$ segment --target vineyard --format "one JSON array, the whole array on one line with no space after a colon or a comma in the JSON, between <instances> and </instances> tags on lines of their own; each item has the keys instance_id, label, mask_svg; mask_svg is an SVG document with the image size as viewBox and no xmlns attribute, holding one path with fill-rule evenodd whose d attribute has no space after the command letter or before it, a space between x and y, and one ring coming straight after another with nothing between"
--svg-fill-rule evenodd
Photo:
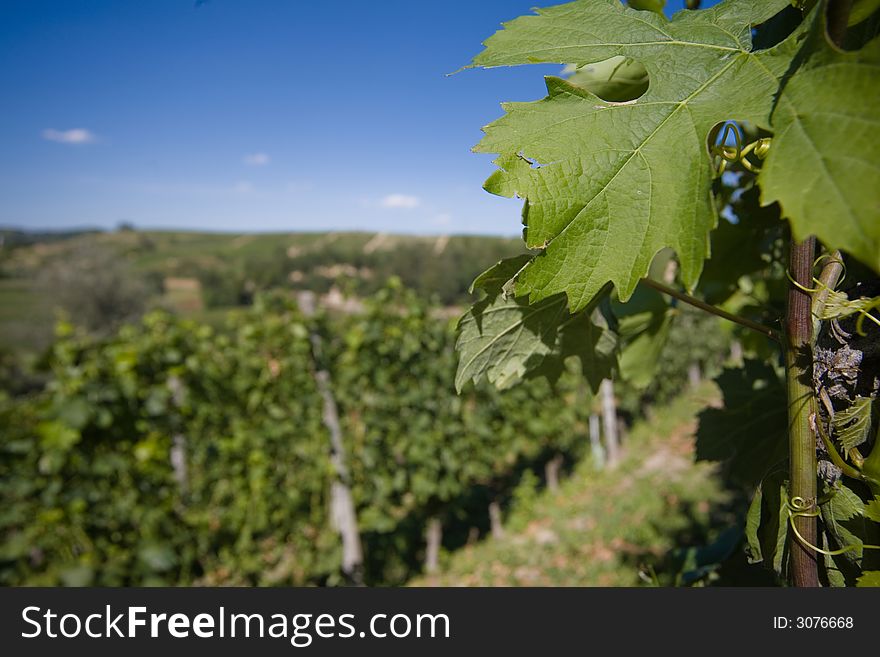
<instances>
[{"instance_id":1,"label":"vineyard","mask_svg":"<svg viewBox=\"0 0 880 657\"><path fill-rule=\"evenodd\" d=\"M436 549L450 550L501 530L500 510L529 485L558 487L561 467L582 459L601 466L602 444L590 444L590 417L600 410L586 383L573 371L562 372L553 386L542 380L506 391L468 384L460 396L452 389L456 367L454 322L393 280L354 315L304 315L287 295L265 294L252 308L232 313L220 329L158 311L104 339L92 339L68 324L59 325L57 339L47 359L53 378L44 393L2 400L4 531L2 579L5 584L129 585L172 584L230 585L343 584L342 545L332 519L331 488L335 475L316 369L329 369L364 556L362 576L368 584L395 584L437 567ZM645 397L639 391L621 388L621 419ZM426 561L428 527L439 527L432 564ZM650 394L662 400L677 392L652 387ZM309 339L321 335L324 354L316 354ZM684 361L678 371L678 385L688 385Z\"/></svg>"},{"instance_id":2,"label":"vineyard","mask_svg":"<svg viewBox=\"0 0 880 657\"><path fill-rule=\"evenodd\" d=\"M466 69L558 64L541 100L507 102L474 150L496 156L486 192L522 200L523 242L474 238L400 238L382 233L223 237L120 230L115 234L27 241L0 253L0 291L22 305L39 278L46 298L32 307L46 317L53 289L69 301L51 339L7 311L0 318L30 341L26 356L0 352L0 583L7 585L661 585L877 586L880 582L880 156L880 3L876 0L727 0L666 15L662 1L577 0L506 22Z\"/></svg>"},{"instance_id":3,"label":"vineyard","mask_svg":"<svg viewBox=\"0 0 880 657\"><path fill-rule=\"evenodd\" d=\"M562 398L544 386L506 396L481 387L456 397L450 384L456 367L449 321L431 317L428 307L397 284L372 299L365 314L352 319L305 318L292 302L270 296L234 317L222 331L157 312L103 342L79 337L72 327L63 325L50 356L53 379L46 393L25 401L4 400L2 413L4 526L3 581L7 584L271 584L334 583L339 575L339 543L328 519L328 491L333 475L309 335L316 331L324 336L350 467L350 482L369 555L382 554L367 564L367 581L399 582L415 569L427 519L436 517L454 528L468 504L483 508L508 491L518 467L557 454L574 454L584 428L567 400L581 393L574 378Z\"/></svg>"}]
</instances>

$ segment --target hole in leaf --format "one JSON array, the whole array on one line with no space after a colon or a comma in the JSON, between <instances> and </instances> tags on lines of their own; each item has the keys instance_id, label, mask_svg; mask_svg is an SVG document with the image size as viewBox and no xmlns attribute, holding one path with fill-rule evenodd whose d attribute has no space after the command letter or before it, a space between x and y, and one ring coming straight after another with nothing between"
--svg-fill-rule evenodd
<instances>
[{"instance_id":1,"label":"hole in leaf","mask_svg":"<svg viewBox=\"0 0 880 657\"><path fill-rule=\"evenodd\" d=\"M519 151L517 155L522 160L528 164L531 169L538 169L548 165L555 162L541 163L536 159L526 156L523 151Z\"/></svg>"},{"instance_id":2,"label":"hole in leaf","mask_svg":"<svg viewBox=\"0 0 880 657\"><path fill-rule=\"evenodd\" d=\"M602 99L611 102L626 102L635 100L643 95L649 88L649 76L647 71L641 63L634 59L622 56L616 56L609 59L594 63L580 66L570 65L565 69L564 74L569 74L568 82L585 89Z\"/></svg>"}]
</instances>

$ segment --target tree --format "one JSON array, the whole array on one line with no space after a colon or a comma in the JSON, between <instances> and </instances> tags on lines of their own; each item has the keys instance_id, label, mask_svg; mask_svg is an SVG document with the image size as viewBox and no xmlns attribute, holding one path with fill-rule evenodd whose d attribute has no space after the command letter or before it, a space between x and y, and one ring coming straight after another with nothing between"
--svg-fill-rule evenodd
<instances>
[{"instance_id":1,"label":"tree","mask_svg":"<svg viewBox=\"0 0 880 657\"><path fill-rule=\"evenodd\" d=\"M498 169L484 184L489 193L523 198L524 239L532 254L499 262L474 283L487 294L459 321L459 382L486 377L500 387L534 375L555 376L564 360L577 358L593 387L617 371L633 373L653 363L631 350L663 341L664 331L642 331L645 340L634 339L627 309L645 288L734 322L750 357L740 374L721 374L727 416L761 421L750 434L721 427L716 414L705 415L698 450L737 462L737 475L757 489L748 524L752 559L770 564L796 585L876 583L880 498L880 447L876 447L880 377L873 353L880 337L880 297L870 283L880 269L880 150L867 147L880 127L880 21L875 0L806 2L794 9L787 0L726 0L709 9L681 12L669 20L660 13L663 3L578 0L513 20L487 41L473 68L548 62L568 65L569 79L547 76L548 97L536 102L503 104L506 115L486 127L476 151L496 153ZM657 275L658 262L672 250L678 271L672 282ZM778 464L779 445L787 443L788 461ZM850 291L839 290L845 267ZM753 406L763 407L767 414L756 419Z\"/></svg>"},{"instance_id":2,"label":"tree","mask_svg":"<svg viewBox=\"0 0 880 657\"><path fill-rule=\"evenodd\" d=\"M124 322L136 319L145 311L151 292L144 280L135 274L127 261L113 250L91 242L84 242L71 248L65 255L48 265L41 275L41 282L55 305L64 309L74 322L93 332L108 334Z\"/></svg>"}]
</instances>

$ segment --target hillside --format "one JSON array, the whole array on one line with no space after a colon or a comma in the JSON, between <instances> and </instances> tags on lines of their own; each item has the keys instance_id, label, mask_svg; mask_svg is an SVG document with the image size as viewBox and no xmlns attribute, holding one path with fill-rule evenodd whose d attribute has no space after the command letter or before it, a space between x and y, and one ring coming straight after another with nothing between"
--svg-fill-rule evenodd
<instances>
[{"instance_id":1,"label":"hillside","mask_svg":"<svg viewBox=\"0 0 880 657\"><path fill-rule=\"evenodd\" d=\"M362 296L376 292L390 276L398 276L407 287L447 305L465 302L470 283L485 265L523 250L519 239L466 236L406 236L377 233L270 233L249 234L145 231L127 230L52 234L3 230L0 245L0 347L13 351L43 349L51 338L56 308L66 307L76 321L98 329L106 318L79 317L105 293L119 295L120 286L126 286L126 300L137 300L143 308L158 306L209 321L228 308L249 305L257 292L268 289L309 289L323 294L335 288L339 294Z\"/></svg>"},{"instance_id":2,"label":"hillside","mask_svg":"<svg viewBox=\"0 0 880 657\"><path fill-rule=\"evenodd\" d=\"M588 457L577 465L557 491L537 491L534 486L521 485L507 514L504 536L475 543L449 555L438 574L413 580L414 586L605 586L664 585L720 582L714 562L728 555L738 556L725 564L725 570L736 568L736 584L772 584L756 566L744 568L738 514L741 507L734 494L725 490L715 466L706 462L694 463L694 435L697 413L707 404L717 404L720 397L715 384L705 383L662 408L649 420L637 421L628 437L624 460L617 469L598 471Z\"/></svg>"}]
</instances>

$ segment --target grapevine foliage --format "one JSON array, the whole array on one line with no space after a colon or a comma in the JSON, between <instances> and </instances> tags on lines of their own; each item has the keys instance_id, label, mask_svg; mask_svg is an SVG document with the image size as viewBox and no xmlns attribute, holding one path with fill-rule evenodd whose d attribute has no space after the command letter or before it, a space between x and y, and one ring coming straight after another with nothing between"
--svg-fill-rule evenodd
<instances>
[{"instance_id":1,"label":"grapevine foliage","mask_svg":"<svg viewBox=\"0 0 880 657\"><path fill-rule=\"evenodd\" d=\"M547 364L578 354L590 381L612 376L631 388L643 388L654 377L675 310L651 288L683 286L694 304L720 304L765 337L738 329L733 333L741 354L717 379L726 405L701 414L697 456L727 462L725 473L733 484L757 489L746 523L750 558L785 575L787 553L799 518L819 523L821 545L809 547L825 559L819 574L824 584L875 585L879 554L877 498L880 493L880 371L880 297L872 280L880 271L880 150L874 146L880 125L880 15L875 2L854 3L846 37L830 37L827 10L830 1L792 3L787 0L725 0L707 9L662 16L663 2L577 0L513 20L486 41L472 68L547 63L564 64L563 77L547 76L548 95L540 101L503 103L505 115L484 128L485 136L474 150L497 154L498 169L483 185L490 193L523 199L523 236L531 254L496 265L474 283L488 293L460 320L458 383L485 376L499 387L554 370ZM820 241L814 276L833 261L844 265L828 287L817 278L799 288L813 297L815 338L786 373L790 383L796 370L812 381L817 405L810 421L817 443L819 498L811 503L791 492L786 456L787 404L778 351L766 335L787 335L783 320L790 283L785 244L812 236ZM595 340L597 326L609 339ZM576 319L585 325L569 333Z\"/></svg>"},{"instance_id":2,"label":"grapevine foliage","mask_svg":"<svg viewBox=\"0 0 880 657\"><path fill-rule=\"evenodd\" d=\"M547 77L548 97L535 103L506 103L507 115L485 128L486 135L476 150L501 154L496 163L502 168L485 183L488 192L525 198L525 240L530 247L544 250L517 275L516 292L533 302L564 291L574 311L586 306L611 280L623 301L628 299L659 249L671 246L678 255L685 285L694 287L708 253L708 234L718 221L710 192L712 177L707 141L714 126L732 118L769 128L772 99L797 47L797 34L776 48L756 53L751 50L750 26L770 17L786 5L787 1L727 1L710 10L680 14L670 22L656 14L628 9L615 0L572 3L541 11L538 16L517 19L489 40L473 65L490 66L545 62L585 64L621 55L640 61L651 79L646 94L632 102L612 103L559 78Z\"/></svg>"},{"instance_id":3,"label":"grapevine foliage","mask_svg":"<svg viewBox=\"0 0 880 657\"><path fill-rule=\"evenodd\" d=\"M760 179L763 204L779 201L797 236L817 232L829 248L840 248L878 268L880 224L875 218L880 184L865 184L880 172L880 152L865 146L876 131L878 40L856 53L840 53L826 41L822 11L815 10L782 42L765 50L753 51L751 27L774 16L789 4L786 0L727 0L707 10L681 12L669 20L657 13L632 9L615 0L583 0L545 9L513 21L489 39L471 66L488 67L544 62L570 63L584 70L608 61L617 62L605 82L576 73L572 78L547 77L548 96L541 101L505 103L506 115L486 127L476 151L496 153L499 169L484 184L491 193L524 198L524 239L537 253L507 269L506 296L551 304L565 293L569 311L576 313L607 293L611 282L622 302L628 299L660 250L671 246L677 256L682 284L693 290L710 252L710 233L718 224L718 204L712 193L714 175L709 147L723 122L734 119L756 131L779 131L780 145L773 148ZM465 359L467 374L503 382L530 369L522 353L547 351L549 321L566 322L568 315L560 310L555 320L546 313L543 329L520 334L511 366L487 358L483 364ZM634 89L632 61L643 67L650 81L644 95L621 102L601 99L610 79ZM825 129L840 118L834 131Z\"/></svg>"},{"instance_id":4,"label":"grapevine foliage","mask_svg":"<svg viewBox=\"0 0 880 657\"><path fill-rule=\"evenodd\" d=\"M460 321L457 345L461 359L456 378L456 387L460 390L470 380L478 381L484 372L490 382L501 388L509 387L527 373L543 375L552 380L558 379L563 370L565 360L572 355L580 359L582 370L594 390L616 367L617 341L607 309L602 307L588 308L572 314L567 311L564 295L559 294L531 305L508 294L504 289L507 282L529 257L520 256L502 261L476 279L472 288L486 291L486 296Z\"/></svg>"},{"instance_id":5,"label":"grapevine foliage","mask_svg":"<svg viewBox=\"0 0 880 657\"><path fill-rule=\"evenodd\" d=\"M16 398L0 393L0 535L0 583L8 585L296 585L340 582L341 548L329 517L331 484L335 479L309 336L320 333L344 435L347 467L365 552L367 582L399 585L419 570L427 518L442 518L451 545L464 543L470 527L486 521L487 495L509 496L523 468L537 468L551 455L575 456L584 443L584 412L572 400L588 394L578 377L563 373L554 389L544 381L531 390L468 386L460 397L453 389L455 335L448 321L436 316L437 309L397 282L365 300L365 311L358 315L306 317L283 295L260 297L253 308L235 313L218 329L157 312L105 339L87 338L65 325L51 353L52 379L47 390Z\"/></svg>"},{"instance_id":6,"label":"grapevine foliage","mask_svg":"<svg viewBox=\"0 0 880 657\"><path fill-rule=\"evenodd\" d=\"M810 41L813 46L806 61L783 87L771 119L774 135L773 145L759 177L763 203L779 202L785 217L790 218L795 235L800 238L814 234L831 248L844 250L880 271L880 223L877 216L880 198L880 150L875 146L880 125L880 84L880 38L856 52L840 52L825 39L823 21L817 19Z\"/></svg>"}]
</instances>

